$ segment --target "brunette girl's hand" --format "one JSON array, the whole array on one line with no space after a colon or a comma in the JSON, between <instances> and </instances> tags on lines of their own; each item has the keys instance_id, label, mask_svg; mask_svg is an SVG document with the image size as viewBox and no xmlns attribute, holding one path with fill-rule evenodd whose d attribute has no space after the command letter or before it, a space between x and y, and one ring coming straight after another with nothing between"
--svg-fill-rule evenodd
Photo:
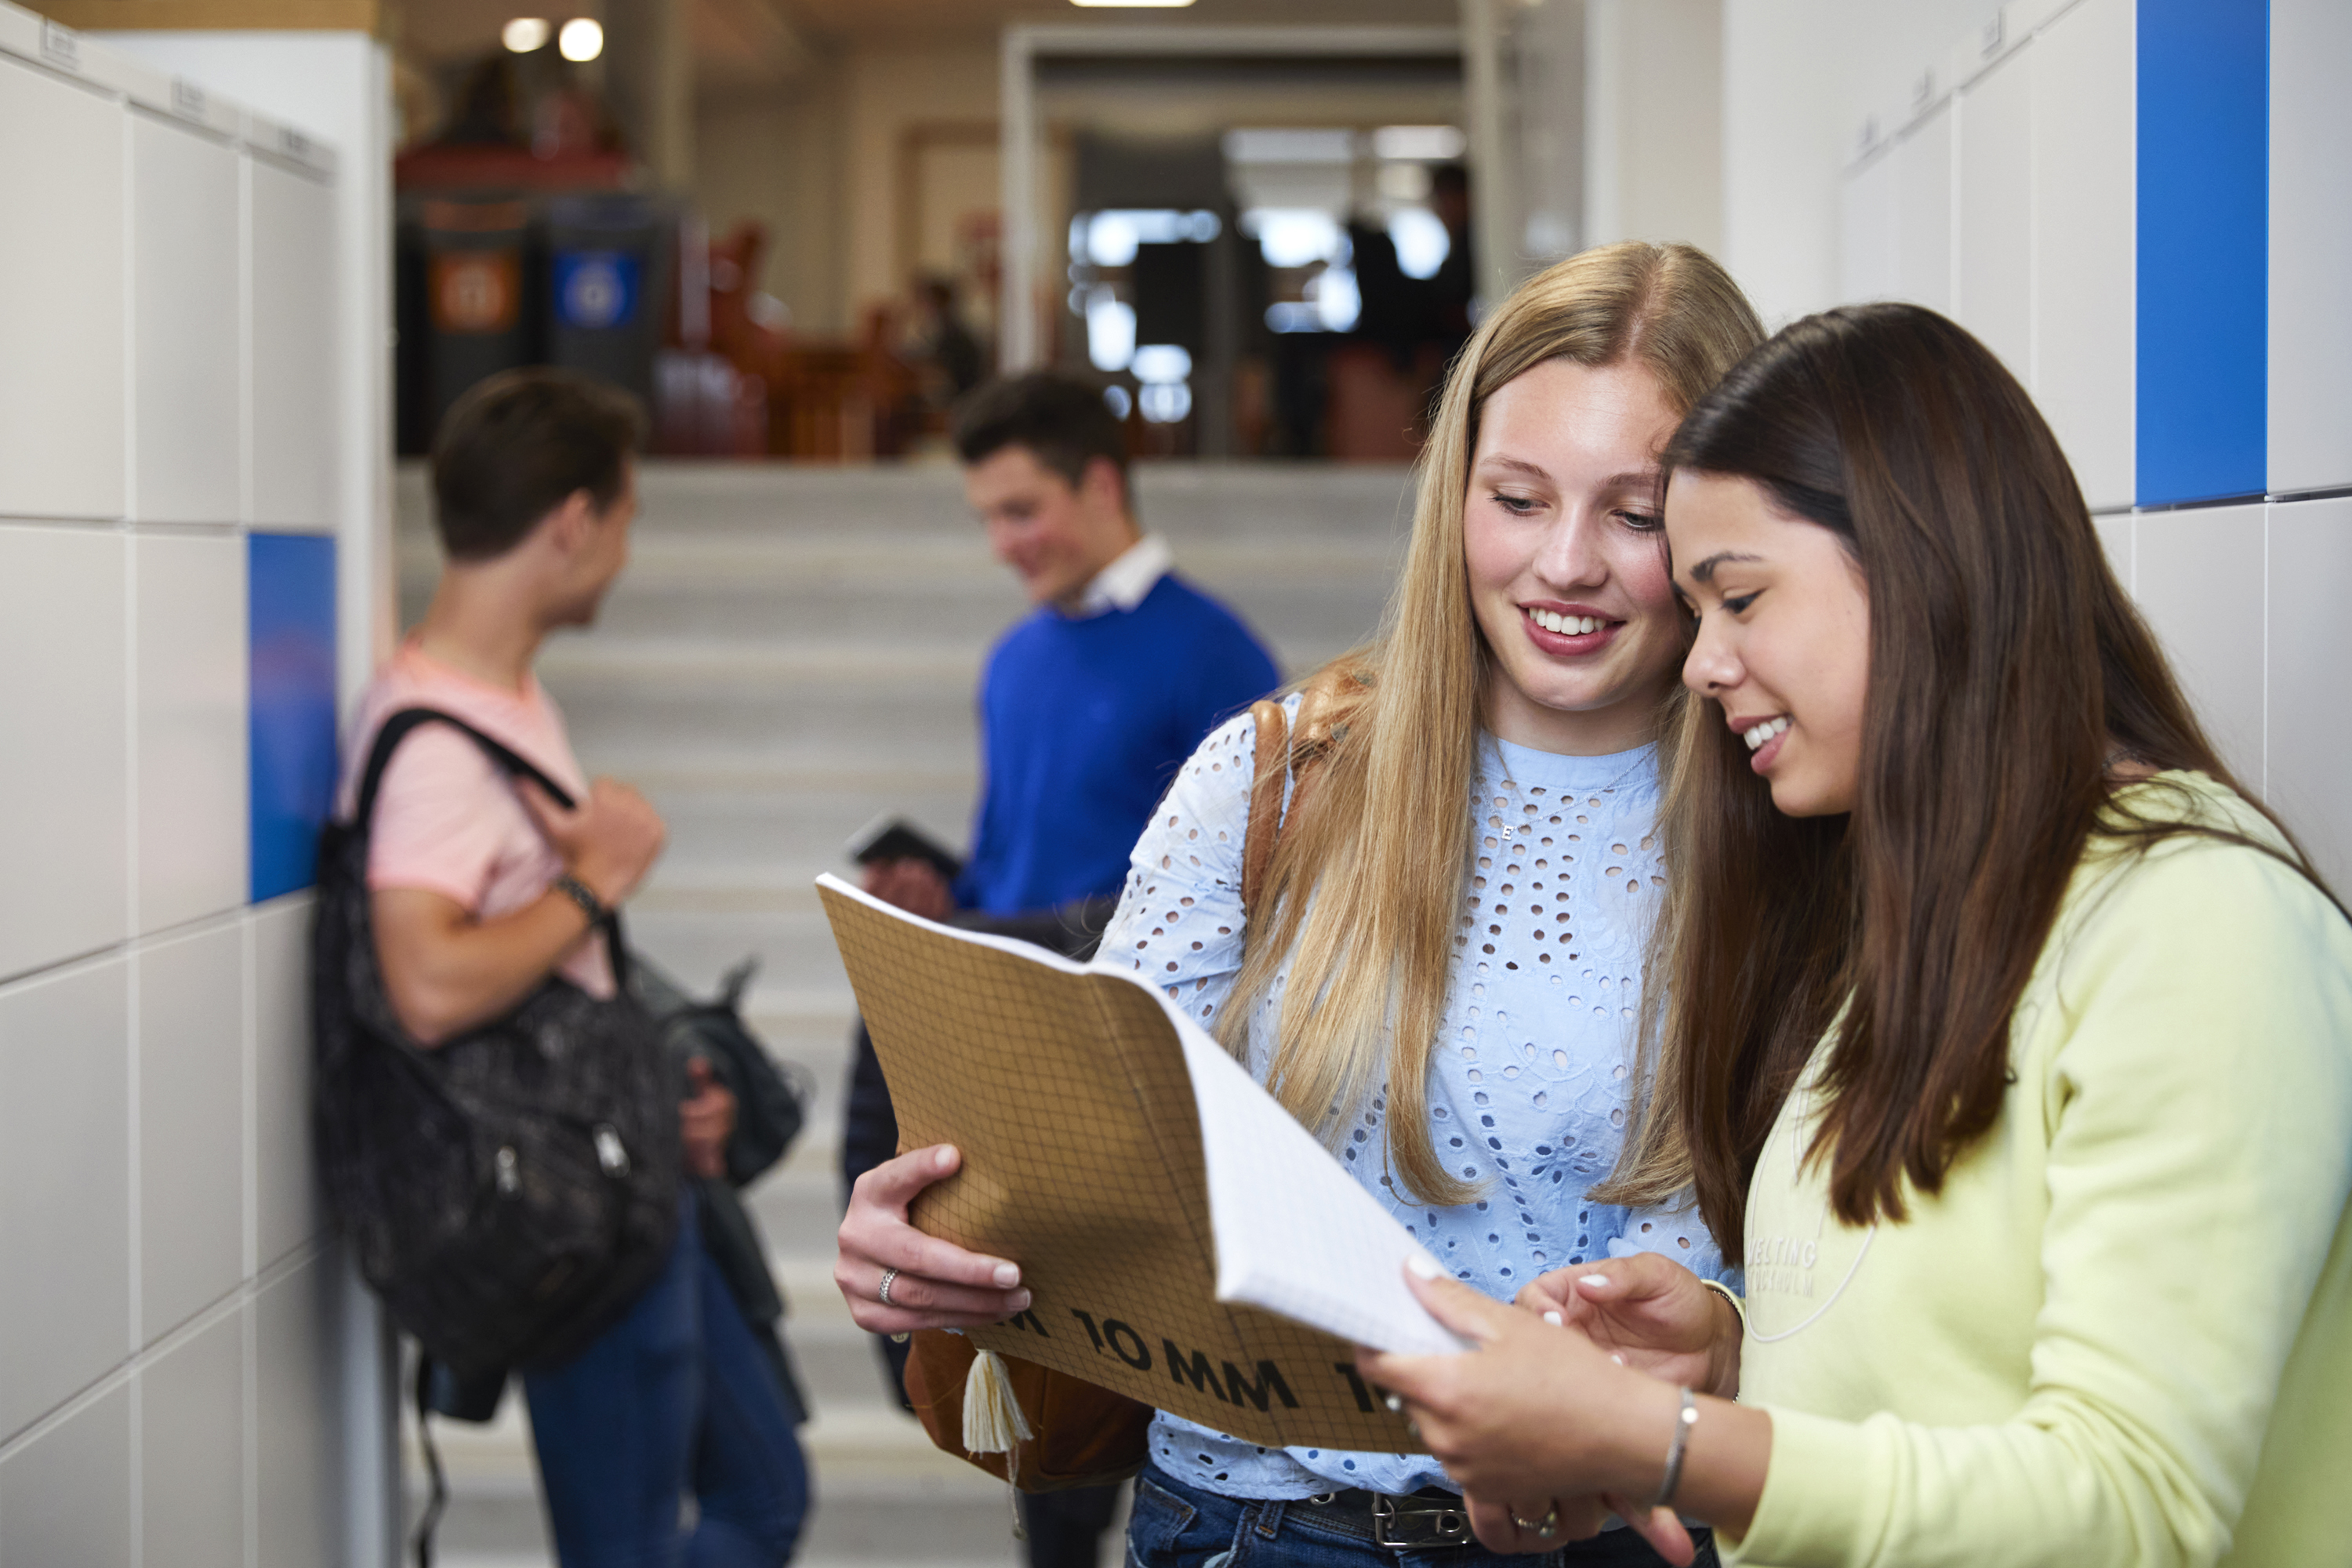
<instances>
[{"instance_id":1,"label":"brunette girl's hand","mask_svg":"<svg viewBox=\"0 0 2352 1568\"><path fill-rule=\"evenodd\" d=\"M960 1152L942 1143L901 1154L858 1177L839 1235L835 1279L858 1325L871 1332L901 1333L919 1329L975 1327L998 1322L1030 1307L1031 1292L1020 1288L1020 1269L1009 1260L981 1255L919 1231L908 1221L908 1205L926 1187L953 1173L960 1167Z\"/></svg>"},{"instance_id":2,"label":"brunette girl's hand","mask_svg":"<svg viewBox=\"0 0 2352 1568\"><path fill-rule=\"evenodd\" d=\"M1590 1540L1600 1533L1612 1510L1600 1498L1498 1500L1465 1493L1465 1499L1475 1535L1492 1551L1509 1555L1557 1552L1564 1543ZM1550 1534L1541 1532L1548 1522Z\"/></svg>"},{"instance_id":3,"label":"brunette girl's hand","mask_svg":"<svg viewBox=\"0 0 2352 1568\"><path fill-rule=\"evenodd\" d=\"M1521 1308L1579 1331L1623 1363L1665 1381L1728 1398L1738 1394L1743 1328L1735 1309L1681 1265L1655 1254L1641 1253L1547 1273L1522 1289L1516 1301Z\"/></svg>"},{"instance_id":4,"label":"brunette girl's hand","mask_svg":"<svg viewBox=\"0 0 2352 1568\"><path fill-rule=\"evenodd\" d=\"M1606 1511L1617 1512L1673 1564L1688 1565L1696 1554L1688 1534L1670 1510L1649 1510L1628 1498L1595 1414L1617 1416L1633 1403L1656 1404L1660 1434L1671 1431L1672 1389L1613 1360L1582 1333L1496 1303L1454 1280L1411 1276L1412 1290L1441 1322L1474 1343L1474 1350L1458 1355L1415 1356L1358 1350L1357 1363L1366 1380L1403 1398L1425 1445L1470 1499L1473 1531L1490 1550L1507 1554L1554 1550L1559 1542L1593 1534ZM1558 1509L1551 1537L1536 1528Z\"/></svg>"}]
</instances>

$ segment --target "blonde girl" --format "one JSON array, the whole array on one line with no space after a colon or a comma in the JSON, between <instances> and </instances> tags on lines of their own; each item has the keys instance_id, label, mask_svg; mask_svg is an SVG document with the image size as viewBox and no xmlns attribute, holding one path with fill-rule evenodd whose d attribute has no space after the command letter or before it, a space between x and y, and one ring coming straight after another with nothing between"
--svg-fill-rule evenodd
<instances>
[{"instance_id":1,"label":"blonde girl","mask_svg":"<svg viewBox=\"0 0 2352 1568\"><path fill-rule=\"evenodd\" d=\"M1590 1199L1616 1160L1628 1117L1628 1060L1648 916L1664 894L1656 753L1685 645L1661 540L1659 452L1685 411L1762 336L1752 310L1720 267L1688 247L1623 244L1580 254L1534 279L1489 315L1454 367L1423 459L1409 557L1379 638L1286 700L1293 768L1263 805L1282 828L1259 885L1242 898L1257 725L1247 714L1214 732L1181 771L1142 839L1100 955L1160 985L1222 1039L1462 1283L1506 1300L1545 1270L1635 1250L1663 1251L1704 1274L1721 1271L1720 1255L1686 1210L1633 1211ZM1257 1448L1161 1413L1137 1492L1129 1559L1143 1568L1214 1562L1246 1541L1253 1562L1393 1563L1400 1545L1475 1563L1458 1495L1428 1457ZM906 1226L906 1199L953 1166L953 1152L926 1149L875 1171L861 1184L843 1228L837 1278L861 1325L884 1331L994 1321L1025 1304L1014 1263L961 1253ZM1604 1510L1588 1499L1549 1521L1546 1549L1556 1562L1655 1561L1631 1531L1597 1537Z\"/></svg>"}]
</instances>

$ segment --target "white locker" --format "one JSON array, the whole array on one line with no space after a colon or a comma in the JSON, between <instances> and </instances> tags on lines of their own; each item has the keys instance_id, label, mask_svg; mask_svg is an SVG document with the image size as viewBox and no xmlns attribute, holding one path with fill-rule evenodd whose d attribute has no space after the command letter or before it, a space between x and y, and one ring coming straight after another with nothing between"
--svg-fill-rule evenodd
<instances>
[{"instance_id":1,"label":"white locker","mask_svg":"<svg viewBox=\"0 0 2352 1568\"><path fill-rule=\"evenodd\" d=\"M1959 92L1955 111L1958 224L1953 313L1958 320L1996 353L2020 381L2031 386L2032 269L2032 82L2035 49L2031 44L2013 52Z\"/></svg>"},{"instance_id":2,"label":"white locker","mask_svg":"<svg viewBox=\"0 0 2352 1568\"><path fill-rule=\"evenodd\" d=\"M2032 44L2032 289L2033 303L2031 384L2037 402L2067 453L2089 504L2095 509L2127 508L2135 497L2136 256L2137 126L2134 0L2084 0L2050 25Z\"/></svg>"},{"instance_id":3,"label":"white locker","mask_svg":"<svg viewBox=\"0 0 2352 1568\"><path fill-rule=\"evenodd\" d=\"M254 984L254 1097L257 1267L266 1270L299 1247L317 1238L324 1226L323 1205L313 1150L310 1092L313 1044L308 1003L311 900L304 894L275 900L254 910L247 922Z\"/></svg>"},{"instance_id":4,"label":"white locker","mask_svg":"<svg viewBox=\"0 0 2352 1568\"><path fill-rule=\"evenodd\" d=\"M2254 504L2144 513L2135 518L2135 597L2154 627L2200 718L2228 766L2250 787L2261 792L2263 786L2264 726L2265 508Z\"/></svg>"},{"instance_id":5,"label":"white locker","mask_svg":"<svg viewBox=\"0 0 2352 1568\"><path fill-rule=\"evenodd\" d=\"M5 58L0 58L0 517L110 520L123 514L126 426L124 174L125 112L94 91Z\"/></svg>"},{"instance_id":6,"label":"white locker","mask_svg":"<svg viewBox=\"0 0 2352 1568\"><path fill-rule=\"evenodd\" d=\"M132 514L139 521L232 524L243 516L239 156L225 142L146 115L131 115L131 190L132 403L135 410Z\"/></svg>"},{"instance_id":7,"label":"white locker","mask_svg":"<svg viewBox=\"0 0 2352 1568\"><path fill-rule=\"evenodd\" d=\"M1899 142L1894 153L1899 211L1896 296L1948 314L1952 308L1952 185L1953 131L1951 107L1948 100L1919 121Z\"/></svg>"},{"instance_id":8,"label":"white locker","mask_svg":"<svg viewBox=\"0 0 2352 1568\"><path fill-rule=\"evenodd\" d=\"M2272 504L2268 509L2269 593L2267 669L2268 796L2339 891L2352 889L2352 730L2342 721L2343 673L2352 668L2352 616L2345 613L2343 595L2352 581L2352 497Z\"/></svg>"},{"instance_id":9,"label":"white locker","mask_svg":"<svg viewBox=\"0 0 2352 1568\"><path fill-rule=\"evenodd\" d=\"M121 1363L130 1342L129 1021L126 963L118 956L0 988L0 1241L7 1264L0 1272L0 1444ZM75 1558L12 1558L10 1562L75 1562Z\"/></svg>"},{"instance_id":10,"label":"white locker","mask_svg":"<svg viewBox=\"0 0 2352 1568\"><path fill-rule=\"evenodd\" d=\"M251 421L252 523L265 529L332 531L336 523L336 476L339 470L340 392L334 379L336 246L333 192L316 178L258 157L248 157L251 248Z\"/></svg>"},{"instance_id":11,"label":"white locker","mask_svg":"<svg viewBox=\"0 0 2352 1568\"><path fill-rule=\"evenodd\" d=\"M2128 511L2094 514L2093 522L2101 541L2114 575L2127 593L2134 591L2136 566L2136 519Z\"/></svg>"},{"instance_id":12,"label":"white locker","mask_svg":"<svg viewBox=\"0 0 2352 1568\"><path fill-rule=\"evenodd\" d=\"M140 1394L141 1523L150 1564L165 1547L172 1568L247 1568L246 1329L252 1309L248 1303L209 1322L194 1335L144 1363L137 1375Z\"/></svg>"},{"instance_id":13,"label":"white locker","mask_svg":"<svg viewBox=\"0 0 2352 1568\"><path fill-rule=\"evenodd\" d=\"M244 906L248 889L247 639L245 542L225 531L209 536L142 534L134 539L136 805L138 825L137 930L151 932Z\"/></svg>"},{"instance_id":14,"label":"white locker","mask_svg":"<svg viewBox=\"0 0 2352 1568\"><path fill-rule=\"evenodd\" d=\"M342 1447L331 1393L341 1381L333 1327L341 1306L342 1265L337 1252L315 1255L264 1288L255 1306L257 1364L255 1368L257 1468L255 1559L258 1568L307 1568L341 1560L338 1533L343 1504Z\"/></svg>"},{"instance_id":15,"label":"white locker","mask_svg":"<svg viewBox=\"0 0 2352 1568\"><path fill-rule=\"evenodd\" d=\"M128 1383L117 1385L0 1460L0 1561L37 1564L69 1563L78 1568L131 1568L134 1560L130 1516L134 1498L131 1459L131 1401Z\"/></svg>"},{"instance_id":16,"label":"white locker","mask_svg":"<svg viewBox=\"0 0 2352 1568\"><path fill-rule=\"evenodd\" d=\"M243 1206L245 1070L244 934L239 923L221 923L178 940L146 946L135 958L139 1047L141 1344L151 1347L235 1289L244 1277Z\"/></svg>"},{"instance_id":17,"label":"white locker","mask_svg":"<svg viewBox=\"0 0 2352 1568\"><path fill-rule=\"evenodd\" d=\"M126 668L127 543L111 531L0 523L0 729L11 764L0 768L0 867L5 867L5 897L0 897L0 979L121 942L128 937L128 675Z\"/></svg>"},{"instance_id":18,"label":"white locker","mask_svg":"<svg viewBox=\"0 0 2352 1568\"><path fill-rule=\"evenodd\" d=\"M1849 173L1842 184L1840 300L1850 302L1893 299L1900 293L1900 192L1896 160L1891 149L1879 152L1870 162Z\"/></svg>"},{"instance_id":19,"label":"white locker","mask_svg":"<svg viewBox=\"0 0 2352 1568\"><path fill-rule=\"evenodd\" d=\"M2271 0L2268 486L2273 494L2352 486L2352 96L2345 79L2352 68L2352 6L2344 0Z\"/></svg>"}]
</instances>

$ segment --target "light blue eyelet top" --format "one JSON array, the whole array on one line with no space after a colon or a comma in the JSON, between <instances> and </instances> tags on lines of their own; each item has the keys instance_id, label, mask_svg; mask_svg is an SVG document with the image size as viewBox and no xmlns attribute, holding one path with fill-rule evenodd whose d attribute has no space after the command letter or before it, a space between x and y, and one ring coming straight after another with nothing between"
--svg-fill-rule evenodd
<instances>
[{"instance_id":1,"label":"light blue eyelet top","mask_svg":"<svg viewBox=\"0 0 2352 1568\"><path fill-rule=\"evenodd\" d=\"M1653 824L1659 798L1654 748L1583 758L1530 750L1486 737L1471 808L1478 829L1457 930L1454 974L1427 1090L1437 1152L1486 1194L1475 1203L1442 1208L1410 1202L1393 1183L1386 1159L1385 1092L1360 1110L1339 1147L1344 1164L1460 1279L1504 1301L1542 1272L1639 1250L1663 1252L1707 1278L1724 1277L1722 1257L1692 1206L1637 1211L1588 1202L1585 1193L1613 1167L1624 1133L1643 945L1664 881ZM1255 727L1246 713L1215 731L1183 767L1136 848L1119 906L1100 948L1100 961L1148 976L1212 1032L1244 958L1240 876ZM1238 1499L1298 1499L1345 1487L1402 1494L1450 1481L1428 1457L1260 1447L1161 1412L1150 1432L1152 1459L1188 1483ZM1249 1028L1248 1067L1263 1082L1270 1061L1286 965Z\"/></svg>"}]
</instances>

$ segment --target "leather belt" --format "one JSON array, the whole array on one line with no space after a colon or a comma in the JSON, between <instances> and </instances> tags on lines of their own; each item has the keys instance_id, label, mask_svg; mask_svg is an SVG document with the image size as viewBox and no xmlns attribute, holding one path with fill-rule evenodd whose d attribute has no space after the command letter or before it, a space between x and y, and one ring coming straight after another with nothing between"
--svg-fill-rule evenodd
<instances>
[{"instance_id":1,"label":"leather belt","mask_svg":"<svg viewBox=\"0 0 2352 1568\"><path fill-rule=\"evenodd\" d=\"M1440 1488L1429 1488L1410 1495L1393 1495L1350 1489L1318 1495L1285 1505L1287 1510L1302 1510L1319 1524L1385 1549L1399 1551L1471 1547L1476 1544L1462 1497Z\"/></svg>"}]
</instances>

